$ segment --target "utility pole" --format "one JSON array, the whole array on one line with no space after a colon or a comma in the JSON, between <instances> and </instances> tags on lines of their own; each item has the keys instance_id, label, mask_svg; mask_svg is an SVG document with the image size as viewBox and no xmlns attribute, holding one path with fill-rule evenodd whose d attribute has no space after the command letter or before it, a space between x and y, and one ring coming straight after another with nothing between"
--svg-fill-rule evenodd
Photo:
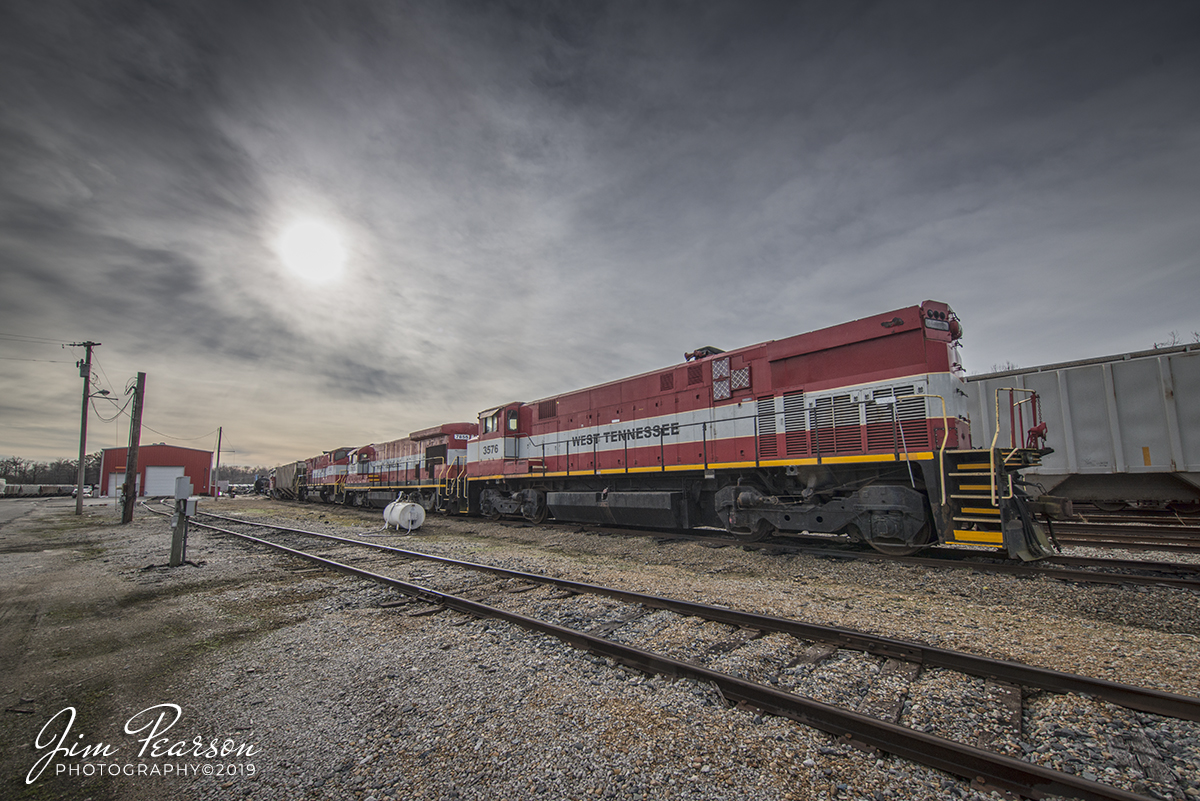
<instances>
[{"instance_id":1,"label":"utility pole","mask_svg":"<svg viewBox=\"0 0 1200 801\"><path fill-rule=\"evenodd\" d=\"M86 347L86 358L77 363L83 382L80 442L76 494L76 515L82 515L83 507L85 472L85 454L91 370L92 349L102 343L88 341L80 343L72 343L70 347Z\"/></svg>"},{"instance_id":2,"label":"utility pole","mask_svg":"<svg viewBox=\"0 0 1200 801\"><path fill-rule=\"evenodd\" d=\"M138 372L131 419L129 445L127 452L126 479L123 492L122 524L132 522L136 496L141 423L144 399L146 373Z\"/></svg>"},{"instance_id":3,"label":"utility pole","mask_svg":"<svg viewBox=\"0 0 1200 801\"><path fill-rule=\"evenodd\" d=\"M213 496L214 500L218 499L220 495L219 484L219 474L220 456L222 433L222 427L218 427L218 440L216 452L216 463L214 471L213 488Z\"/></svg>"}]
</instances>

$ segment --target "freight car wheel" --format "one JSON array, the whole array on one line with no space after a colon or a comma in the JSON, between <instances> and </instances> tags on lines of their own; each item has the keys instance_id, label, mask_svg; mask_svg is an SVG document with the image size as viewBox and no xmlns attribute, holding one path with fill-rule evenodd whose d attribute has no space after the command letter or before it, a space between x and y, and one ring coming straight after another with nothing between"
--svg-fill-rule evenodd
<instances>
[{"instance_id":1,"label":"freight car wheel","mask_svg":"<svg viewBox=\"0 0 1200 801\"><path fill-rule=\"evenodd\" d=\"M1168 504L1168 508L1180 514L1187 515L1200 515L1200 502L1177 502Z\"/></svg>"}]
</instances>

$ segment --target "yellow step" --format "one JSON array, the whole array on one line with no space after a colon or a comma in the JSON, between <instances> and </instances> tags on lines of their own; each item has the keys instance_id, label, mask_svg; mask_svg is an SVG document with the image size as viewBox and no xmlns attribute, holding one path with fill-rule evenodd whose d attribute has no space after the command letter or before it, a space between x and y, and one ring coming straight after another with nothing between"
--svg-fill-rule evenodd
<instances>
[{"instance_id":1,"label":"yellow step","mask_svg":"<svg viewBox=\"0 0 1200 801\"><path fill-rule=\"evenodd\" d=\"M1003 547L1003 533L998 531L977 531L957 530L953 531L954 537L953 541L966 544L985 545L992 547Z\"/></svg>"}]
</instances>

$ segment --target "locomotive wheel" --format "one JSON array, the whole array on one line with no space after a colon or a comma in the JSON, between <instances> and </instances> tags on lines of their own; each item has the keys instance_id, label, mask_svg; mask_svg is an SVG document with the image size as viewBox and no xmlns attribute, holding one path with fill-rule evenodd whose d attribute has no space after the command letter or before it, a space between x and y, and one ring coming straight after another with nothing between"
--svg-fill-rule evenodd
<instances>
[{"instance_id":1,"label":"locomotive wheel","mask_svg":"<svg viewBox=\"0 0 1200 801\"><path fill-rule=\"evenodd\" d=\"M1187 515L1196 515L1200 514L1200 502L1175 502L1168 504L1168 508L1180 514Z\"/></svg>"},{"instance_id":2,"label":"locomotive wheel","mask_svg":"<svg viewBox=\"0 0 1200 801\"><path fill-rule=\"evenodd\" d=\"M764 519L760 519L750 531L746 532L738 532L734 534L738 539L750 542L758 542L766 539L773 535L777 530L773 524Z\"/></svg>"},{"instance_id":3,"label":"locomotive wheel","mask_svg":"<svg viewBox=\"0 0 1200 801\"><path fill-rule=\"evenodd\" d=\"M917 545L900 540L884 539L878 538L874 539L868 538L867 542L876 550L888 556L906 556L911 555L929 546L930 542L931 526L927 521L919 533Z\"/></svg>"},{"instance_id":4,"label":"locomotive wheel","mask_svg":"<svg viewBox=\"0 0 1200 801\"><path fill-rule=\"evenodd\" d=\"M1126 508L1126 503L1121 501L1094 501L1093 503L1101 512L1111 513L1120 512Z\"/></svg>"},{"instance_id":5,"label":"locomotive wheel","mask_svg":"<svg viewBox=\"0 0 1200 801\"><path fill-rule=\"evenodd\" d=\"M536 525L544 523L548 516L548 508L545 504L541 504L536 512L532 517L522 515L527 521Z\"/></svg>"}]
</instances>

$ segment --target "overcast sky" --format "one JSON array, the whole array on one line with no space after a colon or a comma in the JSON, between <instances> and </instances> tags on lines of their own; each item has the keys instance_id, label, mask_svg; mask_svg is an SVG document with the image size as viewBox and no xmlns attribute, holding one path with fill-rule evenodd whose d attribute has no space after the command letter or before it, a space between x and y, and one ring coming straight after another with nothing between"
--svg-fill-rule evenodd
<instances>
[{"instance_id":1,"label":"overcast sky","mask_svg":"<svg viewBox=\"0 0 1200 801\"><path fill-rule=\"evenodd\" d=\"M966 369L978 373L1008 361L1023 366L1137 350L1200 330L1200 3L1194 2L624 2L122 2L2 3L0 11L0 457L72 458L78 447L81 349L57 344L96 340L98 386L121 396L136 371L148 373L144 440L212 449L223 425L223 463L278 464L338 446L382 441L512 400L529 400L673 364L701 344L730 349L939 298L964 319ZM91 417L88 451L125 444L128 426Z\"/></svg>"}]
</instances>

